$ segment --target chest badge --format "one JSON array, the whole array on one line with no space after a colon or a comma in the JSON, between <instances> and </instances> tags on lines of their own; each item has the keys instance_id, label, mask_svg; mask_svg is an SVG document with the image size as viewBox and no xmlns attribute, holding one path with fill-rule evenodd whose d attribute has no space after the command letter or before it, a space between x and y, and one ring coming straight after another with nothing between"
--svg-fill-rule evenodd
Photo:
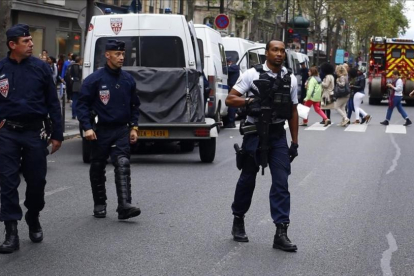
<instances>
[{"instance_id":1,"label":"chest badge","mask_svg":"<svg viewBox=\"0 0 414 276\"><path fill-rule=\"evenodd\" d=\"M116 35L118 35L122 28L123 23L123 19L121 18L111 18L110 21L111 28L115 34Z\"/></svg>"},{"instance_id":2,"label":"chest badge","mask_svg":"<svg viewBox=\"0 0 414 276\"><path fill-rule=\"evenodd\" d=\"M2 96L6 98L8 95L9 89L9 85L7 77L6 79L4 79L0 80L0 92Z\"/></svg>"},{"instance_id":3,"label":"chest badge","mask_svg":"<svg viewBox=\"0 0 414 276\"><path fill-rule=\"evenodd\" d=\"M100 99L104 105L107 105L108 101L109 103L110 95L110 91L108 90L100 90L99 93Z\"/></svg>"}]
</instances>

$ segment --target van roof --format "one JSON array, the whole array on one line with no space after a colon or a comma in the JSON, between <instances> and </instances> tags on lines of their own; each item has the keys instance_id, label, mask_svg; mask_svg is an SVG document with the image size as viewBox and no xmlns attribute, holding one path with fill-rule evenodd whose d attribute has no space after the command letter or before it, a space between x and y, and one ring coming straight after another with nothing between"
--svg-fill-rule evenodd
<instances>
[{"instance_id":1,"label":"van roof","mask_svg":"<svg viewBox=\"0 0 414 276\"><path fill-rule=\"evenodd\" d=\"M216 30L206 25L202 24L194 24L194 27L197 28L201 28L206 29L210 31L214 32L221 36L221 34Z\"/></svg>"},{"instance_id":2,"label":"van roof","mask_svg":"<svg viewBox=\"0 0 414 276\"><path fill-rule=\"evenodd\" d=\"M94 28L97 29L107 28L111 28L111 19L117 19L121 21L122 30L163 30L168 29L183 28L183 22L186 22L184 15L164 14L114 14L112 15L102 15L94 16L91 22L94 22Z\"/></svg>"}]
</instances>

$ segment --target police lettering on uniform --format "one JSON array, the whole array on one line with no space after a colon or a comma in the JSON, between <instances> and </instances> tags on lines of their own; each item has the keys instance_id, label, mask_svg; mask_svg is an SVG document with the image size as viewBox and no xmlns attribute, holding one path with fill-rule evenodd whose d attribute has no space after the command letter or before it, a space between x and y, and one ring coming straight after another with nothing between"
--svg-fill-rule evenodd
<instances>
[{"instance_id":1,"label":"police lettering on uniform","mask_svg":"<svg viewBox=\"0 0 414 276\"><path fill-rule=\"evenodd\" d=\"M136 92L136 84L131 75L121 69L125 56L125 42L116 40L108 40L105 51L107 62L104 68L99 69L84 80L79 97L77 107L78 119L85 132L85 138L92 142L91 155L90 178L94 203L94 216L98 218L106 218L106 209L105 168L109 155L114 166L116 188L118 199L118 219L128 219L137 216L141 213L140 209L131 205L130 150L130 143L136 143L138 135L139 99ZM97 115L97 124L94 125L93 113Z\"/></svg>"},{"instance_id":2,"label":"police lettering on uniform","mask_svg":"<svg viewBox=\"0 0 414 276\"><path fill-rule=\"evenodd\" d=\"M24 216L29 228L29 236L32 242L37 243L43 241L43 232L39 220L39 213L45 206L44 195L46 180L48 145L52 144L51 154L60 148L63 138L61 119L61 110L57 95L56 89L48 64L32 56L33 42L27 25L17 24L6 31L7 46L10 50L5 58L0 61L0 170L1 204L0 221L4 221L6 229L6 239L0 247L0 253L11 253L19 249L19 240L17 226L17 221L22 219L22 210L19 203L18 189L20 182L19 170L21 168L27 184L24 204L28 210Z\"/></svg>"},{"instance_id":3,"label":"police lettering on uniform","mask_svg":"<svg viewBox=\"0 0 414 276\"><path fill-rule=\"evenodd\" d=\"M234 216L232 234L235 241L244 242L249 242L244 225L244 218L251 204L252 198L256 183L256 176L261 165L263 170L269 164L272 179L272 183L270 191L270 204L271 216L276 226L276 233L274 237L273 248L289 251L297 251L297 246L290 241L286 233L290 222L289 216L290 212L290 194L288 188L288 177L291 171L291 163L297 155L298 142L297 81L294 75L282 65L286 57L284 42L272 40L266 44L266 63L250 69L240 76L226 100L227 106L240 107L247 107L247 121L245 125L246 133L244 134L242 148L238 154L242 157L238 162L238 166L241 170L241 174L237 183L232 210ZM292 140L289 148L284 127L285 120L288 120Z\"/></svg>"}]
</instances>

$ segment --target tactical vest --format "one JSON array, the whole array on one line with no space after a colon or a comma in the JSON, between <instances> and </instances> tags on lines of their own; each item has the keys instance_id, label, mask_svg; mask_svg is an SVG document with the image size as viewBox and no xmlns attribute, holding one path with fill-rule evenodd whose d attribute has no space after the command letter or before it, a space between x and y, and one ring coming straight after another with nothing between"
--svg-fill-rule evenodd
<instances>
[{"instance_id":1,"label":"tactical vest","mask_svg":"<svg viewBox=\"0 0 414 276\"><path fill-rule=\"evenodd\" d=\"M270 76L263 69L263 64L259 64L254 66L255 70L260 74L259 79L263 79L271 81L270 89L272 90L272 101L271 105L272 109L272 122L274 123L278 119L286 119L288 120L292 118L292 111L293 103L291 99L291 92L290 94L291 86L291 71L289 68L287 75L286 73L282 79L280 74L278 74L276 79Z\"/></svg>"}]
</instances>

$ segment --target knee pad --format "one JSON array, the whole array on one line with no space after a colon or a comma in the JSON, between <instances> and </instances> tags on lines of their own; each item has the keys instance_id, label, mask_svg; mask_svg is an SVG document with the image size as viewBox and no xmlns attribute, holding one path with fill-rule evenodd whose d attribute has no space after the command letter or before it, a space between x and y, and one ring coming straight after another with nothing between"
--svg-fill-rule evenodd
<instances>
[{"instance_id":1,"label":"knee pad","mask_svg":"<svg viewBox=\"0 0 414 276\"><path fill-rule=\"evenodd\" d=\"M125 156L117 156L113 165L115 166L115 170L121 173L130 173L130 163L129 158L128 158Z\"/></svg>"}]
</instances>

